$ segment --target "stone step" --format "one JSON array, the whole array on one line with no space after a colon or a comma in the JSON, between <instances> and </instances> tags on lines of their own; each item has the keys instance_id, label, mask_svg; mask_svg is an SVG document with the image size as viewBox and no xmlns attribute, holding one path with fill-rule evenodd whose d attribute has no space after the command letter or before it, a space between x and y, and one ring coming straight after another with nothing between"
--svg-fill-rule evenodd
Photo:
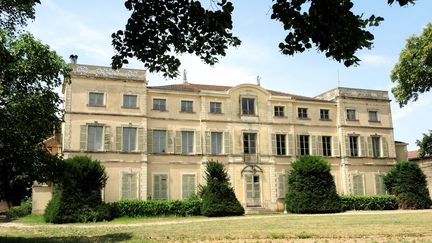
<instances>
[{"instance_id":1,"label":"stone step","mask_svg":"<svg viewBox=\"0 0 432 243\"><path fill-rule=\"evenodd\" d=\"M245 214L266 214L277 213L275 212L270 210L263 207L246 207L245 210Z\"/></svg>"}]
</instances>

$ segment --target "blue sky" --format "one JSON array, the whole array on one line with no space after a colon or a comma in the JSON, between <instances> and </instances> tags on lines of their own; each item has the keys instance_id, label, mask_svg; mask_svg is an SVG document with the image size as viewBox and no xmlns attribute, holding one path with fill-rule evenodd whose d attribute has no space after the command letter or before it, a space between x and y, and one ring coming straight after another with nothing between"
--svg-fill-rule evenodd
<instances>
[{"instance_id":1,"label":"blue sky","mask_svg":"<svg viewBox=\"0 0 432 243\"><path fill-rule=\"evenodd\" d=\"M389 77L408 36L420 34L427 23L431 21L432 0L418 0L414 6L403 7L387 5L387 0L355 0L354 12L368 16L372 14L382 16L385 20L380 26L370 29L375 36L374 45L371 50L361 50L356 54L363 60L358 67L347 68L334 60L326 59L324 55L313 49L293 56L286 56L279 53L278 44L286 35L280 23L270 20L272 0L248 1L234 0L234 34L242 40L242 46L229 49L227 56L220 59L220 63L213 67L203 64L197 57L186 55L181 57L182 63L181 70L187 69L188 82L224 85L234 85L242 83L255 83L257 74L261 77L261 85L265 88L303 95L312 97L337 86L339 79L340 86L358 88L388 90L394 85ZM117 30L123 29L129 15L122 1L104 0L60 0L44 0L36 9L36 20L30 23L27 29L68 61L69 54L78 54L78 63L109 66L113 52L110 35ZM409 150L416 149L415 140L421 138L422 134L431 129L432 111L432 95L428 93L420 96L419 100L402 108L392 101L392 110L395 139L409 143ZM181 82L181 78L169 81L157 74L148 74L149 85L160 85ZM134 68L143 68L139 61L132 61L127 67ZM204 6L209 5L211 0L201 0Z\"/></svg>"}]
</instances>

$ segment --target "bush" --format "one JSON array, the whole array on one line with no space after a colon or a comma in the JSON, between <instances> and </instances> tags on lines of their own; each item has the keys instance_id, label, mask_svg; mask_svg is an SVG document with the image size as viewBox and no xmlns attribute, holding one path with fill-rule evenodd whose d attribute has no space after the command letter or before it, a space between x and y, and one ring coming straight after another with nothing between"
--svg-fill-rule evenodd
<instances>
[{"instance_id":1,"label":"bush","mask_svg":"<svg viewBox=\"0 0 432 243\"><path fill-rule=\"evenodd\" d=\"M395 195L399 208L406 209L425 209L430 208L432 203L427 186L426 176L415 162L406 161L402 161L397 163L395 167L390 170L384 178L384 183L388 192L393 195Z\"/></svg>"},{"instance_id":2,"label":"bush","mask_svg":"<svg viewBox=\"0 0 432 243\"><path fill-rule=\"evenodd\" d=\"M288 188L285 200L287 210L293 213L330 213L339 212L342 210L339 197L336 191L335 183L331 174L330 173L330 165L320 157L314 156L302 156L292 163L292 170L288 175Z\"/></svg>"},{"instance_id":3,"label":"bush","mask_svg":"<svg viewBox=\"0 0 432 243\"><path fill-rule=\"evenodd\" d=\"M125 216L130 217L155 216L168 216L172 215L179 216L190 216L201 215L201 210L202 200L195 196L181 201L177 200L149 200L145 201L141 200L122 200L112 203L112 209L115 213L115 217L121 217Z\"/></svg>"},{"instance_id":4,"label":"bush","mask_svg":"<svg viewBox=\"0 0 432 243\"><path fill-rule=\"evenodd\" d=\"M46 222L57 223L90 222L108 220L112 219L111 209L101 201L101 190L105 185L107 178L104 168L99 162L85 156L78 156L73 158L65 160L61 179L55 187L53 197L46 208L44 217Z\"/></svg>"},{"instance_id":5,"label":"bush","mask_svg":"<svg viewBox=\"0 0 432 243\"><path fill-rule=\"evenodd\" d=\"M371 196L341 196L341 202L343 210L394 210L398 208L396 197L392 195L375 195Z\"/></svg>"},{"instance_id":6,"label":"bush","mask_svg":"<svg viewBox=\"0 0 432 243\"><path fill-rule=\"evenodd\" d=\"M16 206L12 207L6 211L5 215L7 219L15 219L21 217L27 216L27 215L31 214L32 210L32 200L31 198L21 202L20 206Z\"/></svg>"},{"instance_id":7,"label":"bush","mask_svg":"<svg viewBox=\"0 0 432 243\"><path fill-rule=\"evenodd\" d=\"M209 161L207 164L205 174L206 175L207 185L201 188L201 194L203 201L201 210L203 215L208 217L225 216L244 215L244 209L239 202L236 197L233 189L230 185L228 180L228 176L223 164L216 161Z\"/></svg>"}]
</instances>

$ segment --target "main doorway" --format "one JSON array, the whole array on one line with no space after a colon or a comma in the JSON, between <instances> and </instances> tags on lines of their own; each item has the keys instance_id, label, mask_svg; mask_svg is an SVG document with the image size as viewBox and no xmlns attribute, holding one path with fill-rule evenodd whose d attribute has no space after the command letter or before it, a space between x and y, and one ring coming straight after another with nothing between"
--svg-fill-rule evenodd
<instances>
[{"instance_id":1,"label":"main doorway","mask_svg":"<svg viewBox=\"0 0 432 243\"><path fill-rule=\"evenodd\" d=\"M246 183L246 205L249 206L254 207L261 206L261 202L260 183L260 176L258 175L245 175Z\"/></svg>"}]
</instances>

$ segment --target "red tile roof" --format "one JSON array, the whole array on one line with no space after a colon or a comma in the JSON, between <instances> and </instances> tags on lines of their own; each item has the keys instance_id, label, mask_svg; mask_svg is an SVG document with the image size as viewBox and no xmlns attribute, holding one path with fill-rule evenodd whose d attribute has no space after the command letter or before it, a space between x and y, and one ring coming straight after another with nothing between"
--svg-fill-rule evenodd
<instances>
[{"instance_id":1,"label":"red tile roof","mask_svg":"<svg viewBox=\"0 0 432 243\"><path fill-rule=\"evenodd\" d=\"M414 151L408 151L408 160L414 159L418 158L418 151L416 150Z\"/></svg>"}]
</instances>

